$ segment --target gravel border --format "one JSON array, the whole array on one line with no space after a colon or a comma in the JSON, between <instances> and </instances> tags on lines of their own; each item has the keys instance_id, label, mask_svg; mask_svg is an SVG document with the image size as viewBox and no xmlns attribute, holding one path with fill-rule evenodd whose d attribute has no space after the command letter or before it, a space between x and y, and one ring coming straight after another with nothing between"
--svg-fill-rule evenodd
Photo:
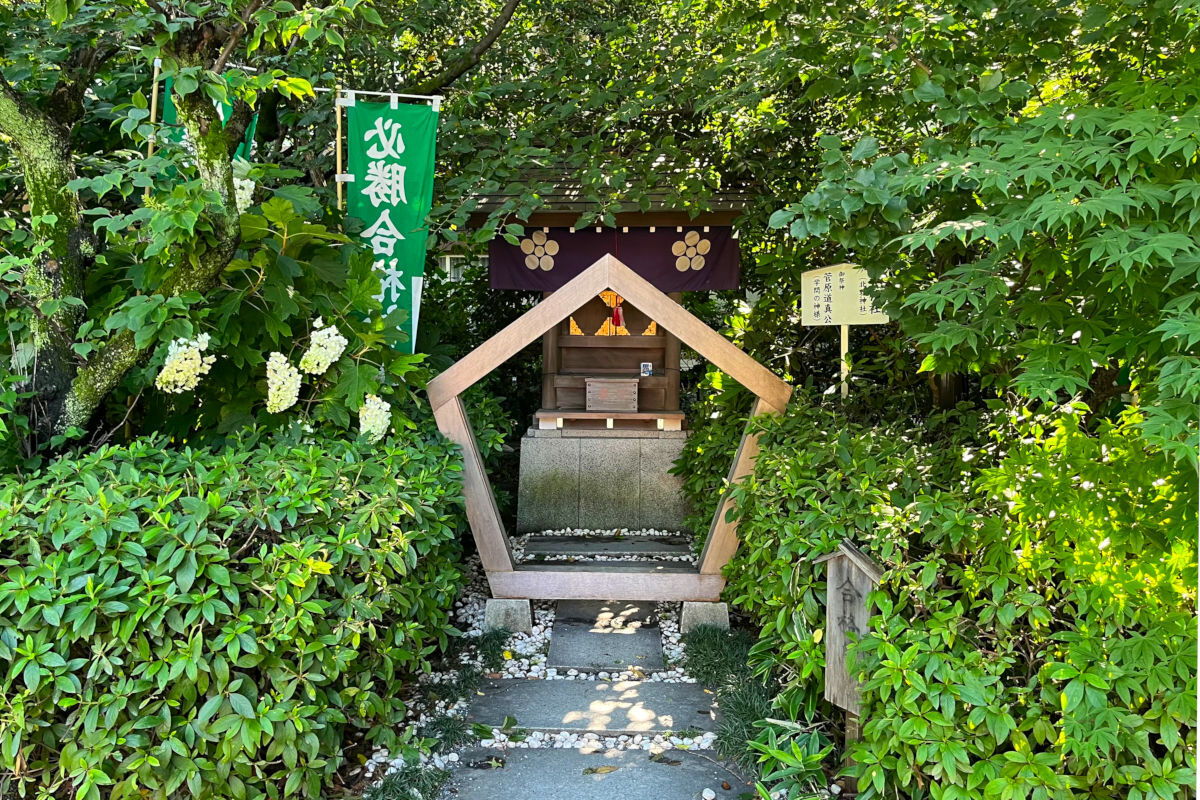
<instances>
[{"instance_id":1,"label":"gravel border","mask_svg":"<svg viewBox=\"0 0 1200 800\"><path fill-rule=\"evenodd\" d=\"M556 530L516 535L509 538L510 546L514 559L518 563L581 563L604 562L665 562L694 564L698 561L696 553L680 555L640 554L609 555L541 554L531 555L526 553L527 541L533 536L569 537L581 539L620 536L628 538L677 537L687 537L684 532L653 529L630 530L626 529L578 529L566 528Z\"/></svg>"}]
</instances>

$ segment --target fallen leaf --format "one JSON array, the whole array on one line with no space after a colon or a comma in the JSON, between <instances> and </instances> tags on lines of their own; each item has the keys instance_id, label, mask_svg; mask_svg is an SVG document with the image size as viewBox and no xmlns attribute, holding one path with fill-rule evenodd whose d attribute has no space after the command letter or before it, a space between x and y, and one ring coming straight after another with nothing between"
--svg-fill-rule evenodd
<instances>
[{"instance_id":1,"label":"fallen leaf","mask_svg":"<svg viewBox=\"0 0 1200 800\"><path fill-rule=\"evenodd\" d=\"M731 785L728 781L723 781L722 784L722 788L727 791L731 790Z\"/></svg>"},{"instance_id":2,"label":"fallen leaf","mask_svg":"<svg viewBox=\"0 0 1200 800\"><path fill-rule=\"evenodd\" d=\"M662 752L651 753L650 759L652 762L664 764L670 766L679 766L682 762L679 760L667 758Z\"/></svg>"},{"instance_id":3,"label":"fallen leaf","mask_svg":"<svg viewBox=\"0 0 1200 800\"><path fill-rule=\"evenodd\" d=\"M605 766L593 767L584 768L582 775L602 774L606 774L617 771L619 767L612 765L603 765Z\"/></svg>"}]
</instances>

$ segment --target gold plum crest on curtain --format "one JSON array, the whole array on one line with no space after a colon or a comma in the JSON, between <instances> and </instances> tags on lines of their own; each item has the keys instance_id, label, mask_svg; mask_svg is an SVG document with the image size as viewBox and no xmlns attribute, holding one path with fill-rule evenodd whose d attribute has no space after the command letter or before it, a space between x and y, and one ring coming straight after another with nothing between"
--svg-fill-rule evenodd
<instances>
[{"instance_id":1,"label":"gold plum crest on curtain","mask_svg":"<svg viewBox=\"0 0 1200 800\"><path fill-rule=\"evenodd\" d=\"M520 243L520 249L525 255L524 263L529 270L540 269L544 271L549 271L553 269L555 263L553 257L559 253L559 245L557 241L548 238L544 231L535 231L530 237L522 239Z\"/></svg>"},{"instance_id":2,"label":"gold plum crest on curtain","mask_svg":"<svg viewBox=\"0 0 1200 800\"><path fill-rule=\"evenodd\" d=\"M709 239L701 237L700 233L693 231L689 231L682 240L676 241L672 246L671 251L673 255L677 256L675 264L676 268L679 272L685 272L689 270L701 270L705 264L705 255L710 252L711 244Z\"/></svg>"}]
</instances>

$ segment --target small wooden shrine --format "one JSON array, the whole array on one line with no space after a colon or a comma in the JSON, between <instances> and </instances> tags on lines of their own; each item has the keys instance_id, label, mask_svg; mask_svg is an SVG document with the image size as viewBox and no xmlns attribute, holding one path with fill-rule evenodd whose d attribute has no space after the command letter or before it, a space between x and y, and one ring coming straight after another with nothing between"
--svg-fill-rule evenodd
<instances>
[{"instance_id":1,"label":"small wooden shrine","mask_svg":"<svg viewBox=\"0 0 1200 800\"><path fill-rule=\"evenodd\" d=\"M594 208L579 185L553 178L542 210L521 221L525 232L515 242L497 236L488 247L490 288L540 292L541 302L429 383L428 392L440 430L464 449L464 490L471 527L494 598L609 599L716 601L725 583L721 573L737 546L736 521L727 521L728 498L718 505L698 565L651 563L516 563L460 397L462 392L540 336L543 352L542 401L521 443L517 532L563 529L683 530L688 512L680 477L669 473L686 442L687 426L680 402L680 359L685 346L713 363L758 396L752 415L783 412L792 388L681 306L682 292L736 289L739 272L738 240L732 225L743 204L737 197L714 198L709 211L696 217L673 207L665 193L640 212L616 215L607 227L576 227L583 214ZM729 470L730 483L751 471L757 452L755 435L746 434ZM517 207L516 197L478 197L475 225Z\"/></svg>"},{"instance_id":2,"label":"small wooden shrine","mask_svg":"<svg viewBox=\"0 0 1200 800\"><path fill-rule=\"evenodd\" d=\"M517 564L513 556L460 394L529 343L564 322L592 298L608 290L630 300L664 328L753 392L758 397L751 416L783 412L791 395L791 387L671 299L634 270L610 254L605 254L544 300L430 382L427 391L440 430L464 449L463 485L469 523L495 598L550 599L608 599L616 597L644 600L716 601L725 583L721 572L737 548L736 520L727 519L731 501L728 495L717 506L698 565L630 564L615 565ZM670 431L584 431L573 438L556 428L548 441L558 443L545 463L526 465L525 448L540 439L535 435L523 439L521 481L534 474L563 474L566 488L574 481L575 493L557 497L560 504L574 503L601 513L614 498L641 492L633 478L645 474L646 459L626 459L615 445L633 444L639 449ZM732 484L750 472L757 454L756 436L748 425L727 477ZM616 465L607 473L597 469L596 479L584 490L579 484L587 479L583 454L585 449L601 451L603 457L591 463ZM623 513L637 513L637 503L617 509Z\"/></svg>"}]
</instances>

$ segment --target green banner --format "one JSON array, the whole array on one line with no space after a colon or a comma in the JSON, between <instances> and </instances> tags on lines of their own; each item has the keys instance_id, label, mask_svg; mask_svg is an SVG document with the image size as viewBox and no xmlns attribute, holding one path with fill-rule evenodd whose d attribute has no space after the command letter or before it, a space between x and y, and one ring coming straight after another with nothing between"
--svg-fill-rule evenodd
<instances>
[{"instance_id":1,"label":"green banner","mask_svg":"<svg viewBox=\"0 0 1200 800\"><path fill-rule=\"evenodd\" d=\"M357 101L346 107L348 170L351 177L347 187L347 214L362 221L363 229L360 235L371 245L381 280L381 295L377 296L386 314L399 307L410 313L403 327L409 338L409 351L414 353L426 255L427 217L431 207L438 112L427 105L376 103Z\"/></svg>"}]
</instances>

